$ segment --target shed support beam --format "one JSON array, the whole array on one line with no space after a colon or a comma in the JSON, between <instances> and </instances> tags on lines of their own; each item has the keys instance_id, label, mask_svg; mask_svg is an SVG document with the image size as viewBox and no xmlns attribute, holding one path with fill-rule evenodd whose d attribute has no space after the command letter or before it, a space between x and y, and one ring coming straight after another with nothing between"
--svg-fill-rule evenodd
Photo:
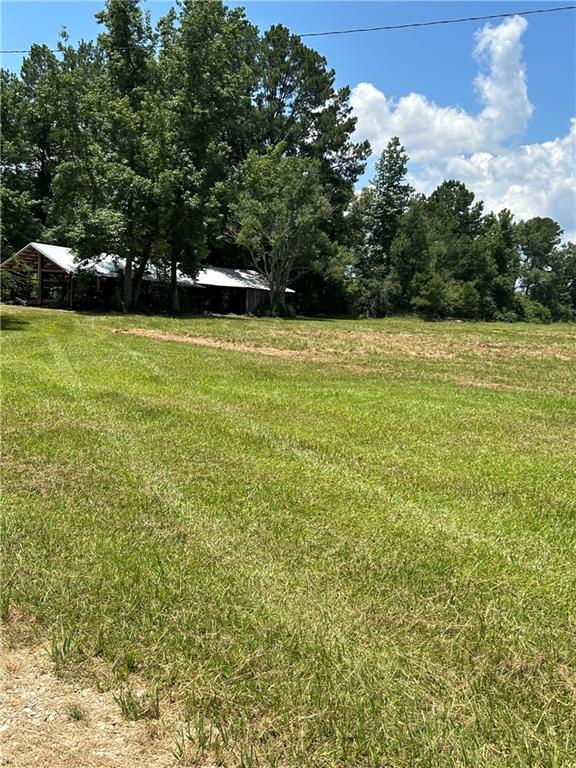
<instances>
[{"instance_id":1,"label":"shed support beam","mask_svg":"<svg viewBox=\"0 0 576 768\"><path fill-rule=\"evenodd\" d=\"M38 291L38 300L39 306L42 306L42 258L41 254L38 254L37 261L37 269Z\"/></svg>"}]
</instances>

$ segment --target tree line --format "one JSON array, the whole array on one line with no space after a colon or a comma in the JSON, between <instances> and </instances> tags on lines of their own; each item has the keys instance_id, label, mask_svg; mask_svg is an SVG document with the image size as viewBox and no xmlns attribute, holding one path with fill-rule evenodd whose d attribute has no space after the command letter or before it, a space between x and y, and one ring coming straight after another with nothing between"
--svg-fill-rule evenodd
<instances>
[{"instance_id":1,"label":"tree line","mask_svg":"<svg viewBox=\"0 0 576 768\"><path fill-rule=\"evenodd\" d=\"M375 176L370 185L360 193L351 206L352 229L356 232L352 262L354 274L352 288L358 309L368 315L381 316L392 313L417 312L428 316L509 321L519 320L544 321L576 319L576 246L572 243L562 243L563 228L551 218L541 217L515 222L511 212L505 208L497 214L484 212L484 206L461 181L446 180L428 197L416 193L406 180L408 157L398 138L393 137L377 162Z\"/></svg>"},{"instance_id":2,"label":"tree line","mask_svg":"<svg viewBox=\"0 0 576 768\"><path fill-rule=\"evenodd\" d=\"M359 195L353 192L371 151L368 142L355 142L349 87L335 87L335 74L324 58L279 24L261 34L240 8L229 9L219 0L182 0L153 26L138 0L109 0L96 17L103 29L95 41L72 45L64 30L56 54L40 44L32 47L18 75L2 70L2 259L32 240L42 240L71 246L82 261L99 253L116 253L123 261L123 307L128 312L138 307L143 276L152 264L167 283L168 310L179 312L178 271L194 276L203 261L222 266L257 267L271 286L271 311L285 313L284 290L290 283L297 291L298 310L307 314L350 314L376 316L412 311L435 317L559 320L576 318L576 258L573 244L562 244L560 225L546 218L516 223L509 211L488 215L461 182L447 180L429 198L416 194L406 180L408 158L398 139L393 139L377 162L375 178Z\"/></svg>"}]
</instances>

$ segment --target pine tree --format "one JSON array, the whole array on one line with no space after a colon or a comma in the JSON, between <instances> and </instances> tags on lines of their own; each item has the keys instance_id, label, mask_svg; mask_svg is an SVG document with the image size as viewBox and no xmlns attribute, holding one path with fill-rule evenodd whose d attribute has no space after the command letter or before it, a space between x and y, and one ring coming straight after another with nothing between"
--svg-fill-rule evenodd
<instances>
[{"instance_id":1,"label":"pine tree","mask_svg":"<svg viewBox=\"0 0 576 768\"><path fill-rule=\"evenodd\" d=\"M401 217L409 207L414 191L410 184L406 182L408 157L398 137L392 137L376 164L375 176L371 183L372 193L372 204L370 212L370 230L368 253L369 262L372 266L383 265L386 273L389 269L389 259L391 246L398 229Z\"/></svg>"}]
</instances>

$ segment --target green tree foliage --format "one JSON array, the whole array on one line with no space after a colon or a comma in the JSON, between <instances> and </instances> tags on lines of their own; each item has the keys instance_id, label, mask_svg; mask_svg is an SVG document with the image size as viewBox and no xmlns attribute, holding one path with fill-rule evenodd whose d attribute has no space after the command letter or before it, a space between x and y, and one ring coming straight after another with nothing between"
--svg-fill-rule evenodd
<instances>
[{"instance_id":1,"label":"green tree foliage","mask_svg":"<svg viewBox=\"0 0 576 768\"><path fill-rule=\"evenodd\" d=\"M303 157L316 162L323 189L331 204L331 214L323 223L326 247L313 266L306 280L300 281L297 289L310 297L310 308L317 308L321 311L340 311L347 302L342 302L346 281L340 267L343 248L351 244L345 213L353 197L353 185L363 171L370 148L368 142L354 142L352 136L356 123L349 101L350 91L349 87L335 88L335 71L328 67L326 59L282 25L275 25L264 34L259 42L257 64L258 79L254 95L253 130L249 146L261 153L282 143L286 155Z\"/></svg>"},{"instance_id":2,"label":"green tree foliage","mask_svg":"<svg viewBox=\"0 0 576 768\"><path fill-rule=\"evenodd\" d=\"M124 253L127 216L123 212L121 187L115 192L115 178L122 166L115 140L115 132L109 106L113 103L105 60L105 55L101 48L90 43L82 43L76 48L64 42L60 44L61 55L58 72L58 88L60 107L55 130L60 152L60 161L55 175L50 209L48 237L73 247L81 260L92 259L102 252Z\"/></svg>"},{"instance_id":3,"label":"green tree foliage","mask_svg":"<svg viewBox=\"0 0 576 768\"><path fill-rule=\"evenodd\" d=\"M550 218L536 217L520 223L518 227L518 239L522 250L523 264L523 270L525 275L533 269L545 270L550 267L553 255L561 240L562 230L558 223Z\"/></svg>"},{"instance_id":4,"label":"green tree foliage","mask_svg":"<svg viewBox=\"0 0 576 768\"><path fill-rule=\"evenodd\" d=\"M169 262L171 289L171 309L177 312L179 308L177 281L178 268L191 275L196 274L200 260L208 253L209 230L214 214L212 210L214 186L229 174L229 170L239 158L239 148L233 128L236 122L248 119L251 106L250 95L255 85L254 63L257 39L256 29L248 23L241 9L229 10L218 0L209 3L198 0L187 0L181 5L179 14L170 13L160 22L161 46L158 70L159 87L148 101L147 137L148 151L155 191L157 217L155 252Z\"/></svg>"},{"instance_id":5,"label":"green tree foliage","mask_svg":"<svg viewBox=\"0 0 576 768\"><path fill-rule=\"evenodd\" d=\"M306 46L298 36L292 34L283 25L274 25L266 32L261 41L258 60L259 79L255 93L257 137L255 148L260 151L282 143L287 154L303 156L318 161L319 172L332 205L341 209L351 200L352 185L362 172L370 149L367 142L353 143L351 136L356 124L349 103L350 91L348 87L335 89L335 71L328 68L325 58L316 51Z\"/></svg>"},{"instance_id":6,"label":"green tree foliage","mask_svg":"<svg viewBox=\"0 0 576 768\"><path fill-rule=\"evenodd\" d=\"M402 215L407 211L414 193L413 188L406 182L408 157L398 137L392 137L376 164L374 179L371 184L372 198L369 213L371 220L370 242L368 250L371 263L388 267L388 260L391 246L397 232Z\"/></svg>"},{"instance_id":7,"label":"green tree foliage","mask_svg":"<svg viewBox=\"0 0 576 768\"><path fill-rule=\"evenodd\" d=\"M145 272L152 269L170 284L170 309L179 311L178 273L194 275L204 259L239 267L251 261L264 271L273 288L273 304L282 307L285 287L304 273L298 285L301 311L344 313L352 304L358 313L378 316L396 312L418 312L427 316L506 320L567 320L576 317L575 245L562 243L562 230L553 219L539 217L515 224L511 211L485 214L482 203L459 180L446 180L428 197L416 195L407 180L408 157L398 137L392 138L378 160L373 181L358 195L353 190L370 151L367 142L355 142L349 88L339 88L325 58L280 24L260 34L239 8L228 9L221 0L180 0L153 28L140 0L108 0L96 17L102 29L96 41L71 45L64 31L56 53L36 44L25 59L19 76L1 71L1 247L3 260L33 239L72 245L80 261L115 252L124 264L123 305L126 312L136 306ZM235 238L225 237L231 226Z\"/></svg>"},{"instance_id":8,"label":"green tree foliage","mask_svg":"<svg viewBox=\"0 0 576 768\"><path fill-rule=\"evenodd\" d=\"M576 246L572 243L561 245L562 230L558 223L549 218L536 217L519 224L517 229L522 253L522 284L526 297L537 305L547 309L552 320L568 320L576 318Z\"/></svg>"},{"instance_id":9,"label":"green tree foliage","mask_svg":"<svg viewBox=\"0 0 576 768\"><path fill-rule=\"evenodd\" d=\"M477 255L474 248L475 239L481 234L483 226L482 216L483 202L474 202L475 196L461 181L449 180L442 183L429 197L426 206L432 241L437 244L438 265L440 269L448 270L457 280L477 280L479 270L484 270L484 266L478 264Z\"/></svg>"},{"instance_id":10,"label":"green tree foliage","mask_svg":"<svg viewBox=\"0 0 576 768\"><path fill-rule=\"evenodd\" d=\"M30 111L23 82L15 76L3 70L0 75L0 95L2 106L0 111L1 127L0 145L2 162L0 192L1 219L0 250L2 260L6 259L26 243L38 239L42 236L43 224L35 214L39 206L35 196L36 190L36 179L34 169L36 150L33 139L27 129L27 121Z\"/></svg>"},{"instance_id":11,"label":"green tree foliage","mask_svg":"<svg viewBox=\"0 0 576 768\"><path fill-rule=\"evenodd\" d=\"M133 307L149 257L153 235L151 212L155 210L145 142L146 128L144 105L148 94L154 87L156 62L153 54L154 38L149 22L140 9L138 0L108 0L104 9L97 14L98 22L105 27L95 46L82 44L77 48L61 44L58 78L61 104L70 107L59 112L58 135L63 149L62 160L57 169L50 223L53 238L73 246L80 259L96 258L101 252L114 252L124 261L123 302L127 312Z\"/></svg>"},{"instance_id":12,"label":"green tree foliage","mask_svg":"<svg viewBox=\"0 0 576 768\"><path fill-rule=\"evenodd\" d=\"M118 255L124 259L124 305L126 310L131 310L147 265L154 235L151 214L155 203L146 147L147 114L144 106L148 93L154 89L156 62L153 51L155 41L148 17L143 13L138 0L107 0L105 9L96 14L97 21L104 26L104 31L99 35L98 42L106 60L107 127L112 151L111 162L107 163L108 208L121 216L124 222L121 247Z\"/></svg>"},{"instance_id":13,"label":"green tree foliage","mask_svg":"<svg viewBox=\"0 0 576 768\"><path fill-rule=\"evenodd\" d=\"M96 258L101 252L115 252L124 262L124 306L127 311L137 303L140 283L149 267L172 276L171 308L178 309L177 270L194 275L201 260L221 246L227 211L219 211L214 190L231 177L251 149L260 153L282 144L284 155L311 160L332 206L323 223L328 253L340 254L338 243L346 238L343 215L369 150L367 143L356 144L350 139L356 125L349 104L349 88L335 89L333 72L324 59L281 26L274 27L261 36L240 9L228 9L221 1L183 0L167 13L154 31L139 0L108 0L96 18L103 28L95 44L70 45L65 34L56 55L43 46L34 46L18 77L2 73L3 167L2 204L5 218L2 243L4 257L39 236L73 246L80 260ZM244 257L237 247L228 254L228 264L241 263Z\"/></svg>"},{"instance_id":14,"label":"green tree foliage","mask_svg":"<svg viewBox=\"0 0 576 768\"><path fill-rule=\"evenodd\" d=\"M54 133L57 110L58 95L56 82L58 65L55 55L45 46L34 45L23 64L20 78L2 70L1 80L2 114L2 189L1 193L2 211L2 257L6 258L26 242L41 236L47 221L54 177L58 161L58 150Z\"/></svg>"},{"instance_id":15,"label":"green tree foliage","mask_svg":"<svg viewBox=\"0 0 576 768\"><path fill-rule=\"evenodd\" d=\"M417 309L434 312L440 300L435 298L436 286L429 295L427 285L436 272L436 262L433 249L431 245L425 202L418 198L412 204L399 223L398 230L393 240L390 251L390 271L387 281L389 286L388 293L390 307L402 311Z\"/></svg>"},{"instance_id":16,"label":"green tree foliage","mask_svg":"<svg viewBox=\"0 0 576 768\"><path fill-rule=\"evenodd\" d=\"M515 224L510 210L483 215L483 206L461 182L451 180L442 183L428 198L414 197L408 209L398 217L396 231L384 261L372 259L375 228L373 217L375 183L359 195L351 210L351 225L356 231L356 247L361 253L354 258L357 271L353 284L359 306L370 315L415 311L430 317L450 316L474 319L511 321L520 320L544 322L573 319L576 315L574 302L576 281L574 247L571 243L561 245L562 229L552 219L538 218Z\"/></svg>"},{"instance_id":17,"label":"green tree foliage","mask_svg":"<svg viewBox=\"0 0 576 768\"><path fill-rule=\"evenodd\" d=\"M392 137L376 164L375 176L368 186L357 196L351 208L350 223L356 234L353 247L354 255L354 270L357 277L357 302L362 312L372 315L385 314L389 306L384 285L391 272L391 247L398 230L402 216L407 211L415 191L406 181L408 157L397 136Z\"/></svg>"},{"instance_id":18,"label":"green tree foliage","mask_svg":"<svg viewBox=\"0 0 576 768\"><path fill-rule=\"evenodd\" d=\"M317 162L299 157L285 156L283 144L279 144L261 155L252 150L238 172L234 198L231 204L231 232L236 242L250 253L254 266L265 276L270 287L271 310L282 313L285 303L285 291L289 284L297 275L309 270L325 237L321 225L330 212L330 205L323 191Z\"/></svg>"}]
</instances>

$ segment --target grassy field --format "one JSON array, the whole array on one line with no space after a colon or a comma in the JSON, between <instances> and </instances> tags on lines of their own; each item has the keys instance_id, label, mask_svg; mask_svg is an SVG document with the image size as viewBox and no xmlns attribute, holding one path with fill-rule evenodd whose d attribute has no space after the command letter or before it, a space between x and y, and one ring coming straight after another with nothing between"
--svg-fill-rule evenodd
<instances>
[{"instance_id":1,"label":"grassy field","mask_svg":"<svg viewBox=\"0 0 576 768\"><path fill-rule=\"evenodd\" d=\"M103 665L128 690L133 678L179 703L190 720L189 754L201 764L211 758L225 765L324 767L576 766L576 327L454 323L428 324L412 319L373 321L279 321L263 319L179 319L90 315L3 307L4 617L52 640L54 654L71 674L91 674Z\"/></svg>"}]
</instances>

